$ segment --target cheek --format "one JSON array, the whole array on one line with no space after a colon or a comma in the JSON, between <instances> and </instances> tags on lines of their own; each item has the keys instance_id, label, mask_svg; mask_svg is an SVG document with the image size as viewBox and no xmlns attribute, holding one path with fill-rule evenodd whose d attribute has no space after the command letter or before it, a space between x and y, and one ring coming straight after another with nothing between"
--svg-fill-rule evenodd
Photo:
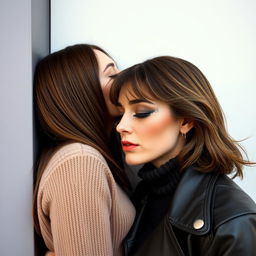
<instances>
[{"instance_id":1,"label":"cheek","mask_svg":"<svg viewBox=\"0 0 256 256\"><path fill-rule=\"evenodd\" d=\"M102 86L102 91L105 99L106 101L109 97L109 89L108 85L103 87Z\"/></svg>"},{"instance_id":2,"label":"cheek","mask_svg":"<svg viewBox=\"0 0 256 256\"><path fill-rule=\"evenodd\" d=\"M104 77L105 78L101 78L100 83L101 81L101 86L103 93L104 94L108 93L110 89L111 83L111 81L110 81Z\"/></svg>"},{"instance_id":3,"label":"cheek","mask_svg":"<svg viewBox=\"0 0 256 256\"><path fill-rule=\"evenodd\" d=\"M110 90L112 83L113 82L109 82L103 89L102 87L103 94L107 108L111 116L119 116L120 114L120 113L117 107L111 103L109 96Z\"/></svg>"},{"instance_id":4,"label":"cheek","mask_svg":"<svg viewBox=\"0 0 256 256\"><path fill-rule=\"evenodd\" d=\"M173 118L169 115L166 115L162 116L158 117L160 118L155 118L147 122L149 123L147 124L142 125L143 129L141 129L142 134L143 134L152 138L154 137L158 137L165 136L167 132L170 133L170 130L175 129L177 125Z\"/></svg>"}]
</instances>

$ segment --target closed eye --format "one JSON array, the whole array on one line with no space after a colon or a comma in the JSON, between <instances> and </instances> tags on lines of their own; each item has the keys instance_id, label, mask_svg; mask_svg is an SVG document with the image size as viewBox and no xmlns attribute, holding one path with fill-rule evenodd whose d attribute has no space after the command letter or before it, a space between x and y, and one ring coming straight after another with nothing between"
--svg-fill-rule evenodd
<instances>
[{"instance_id":1,"label":"closed eye","mask_svg":"<svg viewBox=\"0 0 256 256\"><path fill-rule=\"evenodd\" d=\"M156 111L153 111L155 110L151 111L139 113L134 114L133 116L137 118L145 118L149 116L154 112Z\"/></svg>"},{"instance_id":2,"label":"closed eye","mask_svg":"<svg viewBox=\"0 0 256 256\"><path fill-rule=\"evenodd\" d=\"M118 76L116 75L118 74L112 74L114 75L109 75L110 78L113 79Z\"/></svg>"}]
</instances>

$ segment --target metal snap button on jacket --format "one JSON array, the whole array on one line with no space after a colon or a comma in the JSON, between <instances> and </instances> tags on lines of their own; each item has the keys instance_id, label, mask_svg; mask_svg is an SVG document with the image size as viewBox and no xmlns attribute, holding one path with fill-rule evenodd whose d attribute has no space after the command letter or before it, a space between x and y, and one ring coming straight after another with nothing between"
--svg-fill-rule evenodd
<instances>
[{"instance_id":1,"label":"metal snap button on jacket","mask_svg":"<svg viewBox=\"0 0 256 256\"><path fill-rule=\"evenodd\" d=\"M202 219L198 219L194 221L193 226L195 229L201 229L204 225L204 221Z\"/></svg>"}]
</instances>

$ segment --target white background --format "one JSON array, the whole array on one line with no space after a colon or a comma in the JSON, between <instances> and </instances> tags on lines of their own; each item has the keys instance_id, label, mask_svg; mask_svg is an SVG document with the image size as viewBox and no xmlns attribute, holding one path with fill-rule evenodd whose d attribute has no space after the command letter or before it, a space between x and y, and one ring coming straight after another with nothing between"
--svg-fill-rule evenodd
<instances>
[{"instance_id":1,"label":"white background","mask_svg":"<svg viewBox=\"0 0 256 256\"><path fill-rule=\"evenodd\" d=\"M98 0L51 0L51 43L52 51L58 50L68 45L79 43L91 43L101 46L113 56L121 69L157 55L172 55L186 59L198 66L208 78L214 89L226 115L228 129L231 136L237 140L248 138L241 143L247 151L250 160L256 161L256 98L256 49L256 1L252 0L183 0L178 1L168 0L131 0L127 1L117 0L102 1ZM234 179L256 202L256 167L245 168L245 176L243 181Z\"/></svg>"}]
</instances>

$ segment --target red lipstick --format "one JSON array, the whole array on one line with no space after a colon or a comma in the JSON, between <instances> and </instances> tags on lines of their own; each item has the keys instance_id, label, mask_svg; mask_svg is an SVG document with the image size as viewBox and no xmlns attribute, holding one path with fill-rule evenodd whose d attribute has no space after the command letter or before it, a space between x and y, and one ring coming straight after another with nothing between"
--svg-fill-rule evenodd
<instances>
[{"instance_id":1,"label":"red lipstick","mask_svg":"<svg viewBox=\"0 0 256 256\"><path fill-rule=\"evenodd\" d=\"M135 144L131 142L127 141L123 141L121 142L123 151L131 151L137 147L138 146L140 145L136 144Z\"/></svg>"}]
</instances>

